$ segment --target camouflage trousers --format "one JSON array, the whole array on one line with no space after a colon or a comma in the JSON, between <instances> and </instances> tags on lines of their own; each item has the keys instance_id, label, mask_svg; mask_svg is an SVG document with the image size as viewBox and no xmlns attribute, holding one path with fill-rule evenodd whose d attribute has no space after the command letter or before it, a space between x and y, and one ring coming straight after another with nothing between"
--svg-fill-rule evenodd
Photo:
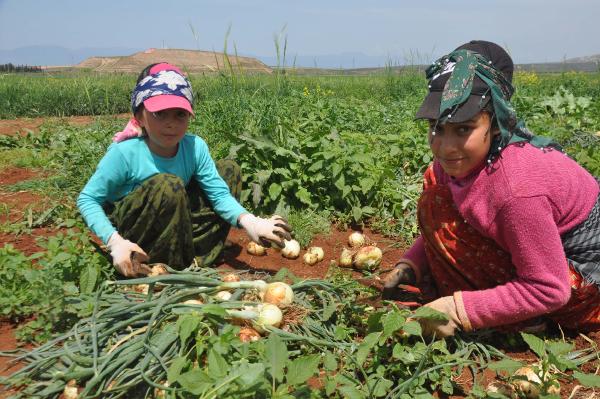
<instances>
[{"instance_id":1,"label":"camouflage trousers","mask_svg":"<svg viewBox=\"0 0 600 399\"><path fill-rule=\"evenodd\" d=\"M216 213L195 179L192 179L186 187L180 178L171 174L158 174L148 179L107 211L111 221L123 237L139 245L150 257L149 263L165 263L174 268L180 270L189 266L196 260L200 266L211 266L222 252L231 226ZM221 160L216 162L217 170L229 187L231 194L238 200L240 199L242 179L240 166L232 160Z\"/></svg>"}]
</instances>

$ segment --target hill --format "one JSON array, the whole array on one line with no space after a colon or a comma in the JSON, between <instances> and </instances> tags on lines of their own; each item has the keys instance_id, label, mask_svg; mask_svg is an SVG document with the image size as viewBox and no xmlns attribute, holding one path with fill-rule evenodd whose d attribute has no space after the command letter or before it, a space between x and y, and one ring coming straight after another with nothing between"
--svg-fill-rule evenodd
<instances>
[{"instance_id":1,"label":"hill","mask_svg":"<svg viewBox=\"0 0 600 399\"><path fill-rule=\"evenodd\" d=\"M107 57L89 57L72 68L79 69L86 69L98 72L138 73L146 66L153 63L166 61L178 66L189 73L216 72L229 69L228 60L234 70L241 69L247 73L272 73L272 69L260 61L254 58L231 55L226 57L223 53L204 51L173 49L150 49L127 56Z\"/></svg>"}]
</instances>

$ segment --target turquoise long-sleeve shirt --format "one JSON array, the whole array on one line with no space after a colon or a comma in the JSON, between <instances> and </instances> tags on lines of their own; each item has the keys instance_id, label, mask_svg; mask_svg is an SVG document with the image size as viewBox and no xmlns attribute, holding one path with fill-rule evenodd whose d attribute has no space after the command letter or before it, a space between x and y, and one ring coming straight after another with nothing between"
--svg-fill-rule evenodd
<instances>
[{"instance_id":1,"label":"turquoise long-sleeve shirt","mask_svg":"<svg viewBox=\"0 0 600 399\"><path fill-rule=\"evenodd\" d=\"M108 218L102 207L105 203L113 203L121 199L150 177L160 173L168 173L180 177L186 185L195 178L216 212L230 224L236 226L238 218L242 213L248 213L231 194L227 185L218 173L205 142L197 136L187 133L181 141L176 155L171 158L165 158L152 153L143 138L135 138L111 144L98 165L95 172L83 189L77 200L77 205L87 224L94 233L105 243L116 230Z\"/></svg>"}]
</instances>

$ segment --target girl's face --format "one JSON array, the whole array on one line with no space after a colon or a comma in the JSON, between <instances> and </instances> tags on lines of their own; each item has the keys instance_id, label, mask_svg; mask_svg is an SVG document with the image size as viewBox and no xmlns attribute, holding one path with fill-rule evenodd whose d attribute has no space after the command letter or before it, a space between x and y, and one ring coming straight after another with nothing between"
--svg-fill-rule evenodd
<instances>
[{"instance_id":1,"label":"girl's face","mask_svg":"<svg viewBox=\"0 0 600 399\"><path fill-rule=\"evenodd\" d=\"M493 136L500 133L499 131L491 132L491 120L490 116L487 112L481 111L470 120L459 123L446 123L442 125L435 126L435 120L430 120L429 139L431 149L434 156L439 161L445 172L451 176L459 178L465 177L483 162L489 152ZM435 127L435 134L433 134L433 127Z\"/></svg>"},{"instance_id":2,"label":"girl's face","mask_svg":"<svg viewBox=\"0 0 600 399\"><path fill-rule=\"evenodd\" d=\"M153 153L163 157L172 157L177 154L178 144L183 138L189 126L190 114L188 111L178 108L171 108L156 112L150 112L144 108L136 116L141 127L145 128L147 135L147 142L148 146Z\"/></svg>"}]
</instances>

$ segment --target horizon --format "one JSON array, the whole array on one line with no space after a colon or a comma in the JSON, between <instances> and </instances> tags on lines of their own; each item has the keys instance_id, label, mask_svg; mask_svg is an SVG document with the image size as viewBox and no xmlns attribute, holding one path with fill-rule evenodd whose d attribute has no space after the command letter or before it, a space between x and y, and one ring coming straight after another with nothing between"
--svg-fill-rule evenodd
<instances>
[{"instance_id":1,"label":"horizon","mask_svg":"<svg viewBox=\"0 0 600 399\"><path fill-rule=\"evenodd\" d=\"M65 65L75 65L90 56L124 56L150 48L163 48L222 52L226 45L228 52L256 58L271 66L276 56L276 40L281 48L287 44L287 66L296 58L298 67L335 67L354 68L377 67L389 60L398 65L425 64L472 38L494 41L507 49L516 64L561 62L567 59L598 55L600 46L589 38L600 36L600 27L594 19L600 14L600 3L589 0L574 0L570 2L531 0L524 4L515 0L486 4L473 0L458 0L449 6L442 0L433 0L426 6L419 3L382 0L369 5L353 0L345 1L333 0L323 5L311 0L299 4L266 0L255 0L252 4L239 0L172 1L167 9L157 0L133 0L124 4L111 0L98 4L89 4L68 0L39 4L31 0L0 0L0 64L31 46L56 47L66 50L60 57L72 60ZM139 33L140 24L131 17L137 13L154 28ZM97 49L99 54L83 54L86 49ZM38 59L52 55L37 54ZM112 49L117 54L108 54Z\"/></svg>"}]
</instances>

